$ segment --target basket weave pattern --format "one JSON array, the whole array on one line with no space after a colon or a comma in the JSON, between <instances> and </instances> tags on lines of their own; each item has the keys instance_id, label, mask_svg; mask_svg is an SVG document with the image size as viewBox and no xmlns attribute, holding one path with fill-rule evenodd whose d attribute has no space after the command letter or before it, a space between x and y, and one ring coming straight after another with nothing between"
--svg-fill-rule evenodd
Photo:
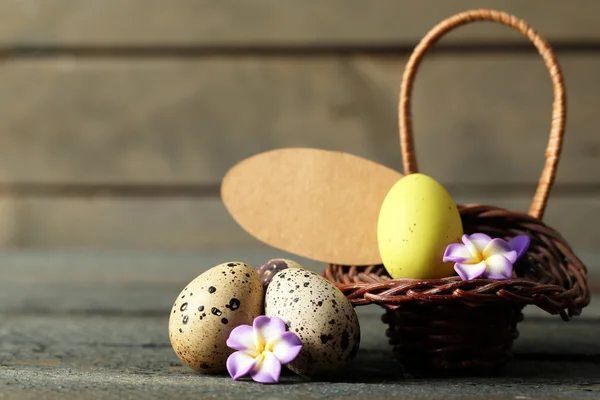
<instances>
[{"instance_id":1,"label":"basket weave pattern","mask_svg":"<svg viewBox=\"0 0 600 400\"><path fill-rule=\"evenodd\" d=\"M554 90L553 114L545 165L528 214L480 204L458 205L465 233L470 234L478 232L506 239L526 233L532 241L526 255L515 265L516 278L502 281L479 279L463 281L458 277L431 280L403 279L391 279L383 266L355 266L327 265L323 275L338 286L355 306L377 304L387 309L382 321L389 325L387 335L396 357L408 370L428 373L476 370L502 367L509 359L513 340L518 336L517 325L522 319L522 307L534 305L565 320L580 314L582 309L589 304L590 296L586 280L587 270L560 234L541 221L555 176L561 150L565 121L565 91L560 67L549 45L525 22L503 12L491 10L474 10L458 14L443 21L432 29L417 46L407 64L401 83L399 113L401 147L405 174L418 172L414 150L410 104L413 82L419 65L426 51L446 33L456 27L475 21L492 21L514 28L527 37L537 48L549 71Z\"/></svg>"}]
</instances>

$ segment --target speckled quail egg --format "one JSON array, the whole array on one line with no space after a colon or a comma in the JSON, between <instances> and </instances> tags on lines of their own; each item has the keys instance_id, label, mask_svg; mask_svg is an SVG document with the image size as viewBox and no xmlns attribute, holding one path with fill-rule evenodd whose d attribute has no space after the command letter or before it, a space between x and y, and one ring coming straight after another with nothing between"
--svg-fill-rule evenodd
<instances>
[{"instance_id":1,"label":"speckled quail egg","mask_svg":"<svg viewBox=\"0 0 600 400\"><path fill-rule=\"evenodd\" d=\"M360 328L358 318L352 305L340 290L333 284L318 274L305 269L290 268L278 272L273 278L267 289L265 299L265 315L276 316L283 320L290 331L296 333L304 345L298 357L287 365L289 369L298 374L309 376L327 374L346 366L357 354L360 342Z\"/></svg>"},{"instance_id":2,"label":"speckled quail egg","mask_svg":"<svg viewBox=\"0 0 600 400\"><path fill-rule=\"evenodd\" d=\"M192 369L205 373L220 373L225 371L227 357L234 351L225 344L233 328L243 324L252 325L253 320L261 314L264 297L260 280L253 267L241 262L227 262L214 267L201 274L188 284L178 296L171 311L169 322L169 335L172 347L180 360Z\"/></svg>"},{"instance_id":3,"label":"speckled quail egg","mask_svg":"<svg viewBox=\"0 0 600 400\"><path fill-rule=\"evenodd\" d=\"M296 262L291 260L281 258L277 258L268 261L262 265L256 268L256 270L262 283L264 289L266 289L268 285L271 281L273 276L278 272L284 269L291 268L302 268L302 266Z\"/></svg>"}]
</instances>

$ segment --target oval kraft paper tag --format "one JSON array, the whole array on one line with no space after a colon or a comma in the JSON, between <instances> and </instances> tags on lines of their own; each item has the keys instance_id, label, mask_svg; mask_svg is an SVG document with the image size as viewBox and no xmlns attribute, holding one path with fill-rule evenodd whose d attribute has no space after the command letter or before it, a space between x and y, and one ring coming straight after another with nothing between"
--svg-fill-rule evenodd
<instances>
[{"instance_id":1,"label":"oval kraft paper tag","mask_svg":"<svg viewBox=\"0 0 600 400\"><path fill-rule=\"evenodd\" d=\"M284 148L258 154L242 161L229 170L222 182L221 191L222 200L234 220L245 230L259 240L274 247L297 255L326 263L349 265L370 265L381 264L377 241L377 224L380 207L388 191L402 176L399 172L369 160L346 153L307 148Z\"/></svg>"}]
</instances>

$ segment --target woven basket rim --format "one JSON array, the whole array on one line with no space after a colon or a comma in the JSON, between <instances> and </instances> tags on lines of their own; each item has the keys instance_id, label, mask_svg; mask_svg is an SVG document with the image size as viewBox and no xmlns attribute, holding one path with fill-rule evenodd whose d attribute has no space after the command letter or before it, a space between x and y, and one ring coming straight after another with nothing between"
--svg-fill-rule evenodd
<instances>
[{"instance_id":1,"label":"woven basket rim","mask_svg":"<svg viewBox=\"0 0 600 400\"><path fill-rule=\"evenodd\" d=\"M553 315L559 315L565 320L578 315L590 303L590 295L587 285L587 269L560 234L542 221L522 212L510 211L500 207L480 204L463 204L458 206L462 220L467 222L467 227L473 221L484 226L494 226L497 222L514 226L515 231L524 226L532 237L532 244L523 258L515 265L515 269L535 263L538 267L534 270L541 276L521 276L506 280L477 279L471 280L462 280L457 276L435 279L390 278L383 265L361 266L348 266L328 264L323 272L324 277L335 284L355 306L374 304L393 310L405 304L433 303L440 304L459 302L473 306L491 303L508 303L520 306L534 305ZM512 236L512 232L504 231L505 236ZM540 260L548 260L545 264L540 265Z\"/></svg>"}]
</instances>

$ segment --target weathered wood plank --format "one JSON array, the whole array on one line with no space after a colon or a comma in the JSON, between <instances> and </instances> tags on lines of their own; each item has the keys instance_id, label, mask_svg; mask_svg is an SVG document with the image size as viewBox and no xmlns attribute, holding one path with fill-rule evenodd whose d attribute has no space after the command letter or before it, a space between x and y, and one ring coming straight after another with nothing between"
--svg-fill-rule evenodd
<instances>
[{"instance_id":1,"label":"weathered wood plank","mask_svg":"<svg viewBox=\"0 0 600 400\"><path fill-rule=\"evenodd\" d=\"M50 398L101 398L113 393L130 398L147 397L148 393L169 397L187 398L189 394L247 398L269 395L269 387L232 381L228 376L207 377L198 375L180 364L170 347L166 327L166 317L174 297L189 276L178 267L211 263L214 256L173 254L119 257L98 253L95 258L81 253L2 253L0 266L0 397L5 398L29 398L33 394ZM514 346L515 357L502 378L460 378L428 380L405 379L392 359L380 318L382 310L373 306L357 308L362 330L361 349L355 362L336 380L324 382L302 380L290 374L284 375L283 382L291 384L286 398L294 399L306 392L313 398L351 394L355 398L389 397L401 388L407 398L450 398L457 393L490 394L497 390L504 396L557 394L564 398L597 395L598 358L600 351L597 340L599 307L592 303L585 314L567 324L556 317L529 317L519 325L520 335ZM238 254L222 253L221 258L236 259Z\"/></svg>"},{"instance_id":2,"label":"weathered wood plank","mask_svg":"<svg viewBox=\"0 0 600 400\"><path fill-rule=\"evenodd\" d=\"M144 61L114 61L28 60L6 63L0 71L0 177L3 182L82 183L217 183L231 165L255 153L284 146L305 146L346 151L378 161L393 168L401 168L397 130L397 89L406 58L379 59L366 57L322 59L229 59ZM538 57L506 56L501 57L443 56L427 59L415 86L414 113L417 147L421 169L445 183L535 183L540 174L550 121L551 91L548 75ZM594 173L600 161L600 137L596 134L600 57L568 56L562 58L568 89L567 135L557 183L599 183L600 175Z\"/></svg>"},{"instance_id":3,"label":"weathered wood plank","mask_svg":"<svg viewBox=\"0 0 600 400\"><path fill-rule=\"evenodd\" d=\"M325 265L263 246L254 250L233 248L222 251L180 252L150 251L143 252L91 251L11 251L3 250L0 260L0 314L23 315L82 315L153 316L168 313L171 305L185 284L213 266L230 261L243 261L255 267L272 258L285 257L299 261L305 268L321 273ZM590 267L588 281L594 293L600 293L600 254L582 254L582 258ZM525 314L539 318L545 317L560 320L559 316L551 316L535 307L528 307ZM591 306L585 309L583 314L587 318L600 318L600 307L593 301Z\"/></svg>"},{"instance_id":4,"label":"weathered wood plank","mask_svg":"<svg viewBox=\"0 0 600 400\"><path fill-rule=\"evenodd\" d=\"M172 290L181 289L182 284L191 280L209 268L224 262L241 261L253 266L257 266L272 258L290 258L299 262L307 269L321 273L324 267L322 263L300 257L265 246L258 245L253 248L230 248L225 250L203 251L129 251L82 249L69 250L11 249L3 250L0 259L0 282L7 289L16 285L40 285L46 288L67 286L74 290L79 287L83 293L90 286L106 286L112 288L119 286L134 288L160 288ZM581 256L591 267L600 265L599 254L588 253ZM590 280L600 284L600 269L595 268L590 271ZM139 301L147 309L157 308L156 302L147 303ZM107 307L112 307L119 303L107 297ZM0 309L0 313L10 311L10 306ZM91 305L83 302L80 309L83 310ZM82 296L75 296L72 305L76 302ZM7 300L13 295L5 295L2 299ZM600 307L597 314L600 318ZM178 293L172 292L173 297Z\"/></svg>"},{"instance_id":5,"label":"weathered wood plank","mask_svg":"<svg viewBox=\"0 0 600 400\"><path fill-rule=\"evenodd\" d=\"M0 350L2 357L0 364L9 365L25 364L25 360L43 359L47 360L54 359L59 349L69 347L77 352L72 352L57 363L67 366L75 361L82 361L83 366L93 360L93 355L105 357L109 354L99 354L98 347L105 353L117 352L123 349L147 349L171 351L165 321L168 317L168 305L166 316L134 316L76 315L72 316L12 315L4 315L2 324ZM560 354L564 356L579 354L591 356L600 355L600 346L596 339L600 329L600 325L594 323L596 319L583 317L567 323L551 318L530 318L519 325L522 336L515 343L515 351L520 354ZM365 334L364 343L367 347L380 352L390 350L385 334L385 324L381 322L382 309L375 306L357 308L362 330ZM129 357L124 357L123 364L135 362ZM169 363L164 364L156 367L167 367Z\"/></svg>"},{"instance_id":6,"label":"weathered wood plank","mask_svg":"<svg viewBox=\"0 0 600 400\"><path fill-rule=\"evenodd\" d=\"M124 199L104 198L94 199L29 198L25 199L0 199L0 245L5 248L76 249L99 249L127 251L162 250L173 251L260 250L267 249L239 227L229 215L219 199ZM558 196L550 199L544 221L559 231L579 254L598 254L600 231L600 198L596 196L571 198ZM527 211L530 197L496 197L476 196L466 198L459 193L453 193L457 202L480 202L504 207L512 210ZM592 268L600 267L597 260Z\"/></svg>"},{"instance_id":7,"label":"weathered wood plank","mask_svg":"<svg viewBox=\"0 0 600 400\"><path fill-rule=\"evenodd\" d=\"M102 254L96 254L96 264L92 265L81 263L78 267L81 271L70 268L70 272L88 280L84 282L73 283L64 275L66 282L62 283L31 278L26 282L15 282L10 280L0 283L0 315L89 316L140 317L167 316L180 291L191 281L207 269L224 261L241 260L257 265L267 259L270 253L266 253L260 258L245 254L235 258L223 254L211 264L206 261L200 261L195 268L178 263L178 255L171 255L170 259L162 257L164 261L163 268L159 272L152 271L152 265L139 267L133 257L120 257L124 260L131 260L130 264L121 266L126 272L118 270L109 264L115 257L106 257ZM524 313L528 319L547 319L560 322L561 326L570 326L571 322L583 319L600 320L600 309L597 302L592 301L591 305L584 309L581 315L568 322L563 322L560 316L550 314L534 306L526 307ZM29 267L29 274L39 273L43 275L58 274L65 268L54 268ZM119 276L125 275L123 282L108 282L101 277L110 273ZM591 277L596 284L593 298L597 297L600 291L598 270L594 270ZM156 279L162 278L163 282L149 282L143 276L148 273ZM312 266L315 272L322 272L322 266L314 266L304 261L303 266ZM68 254L61 257L66 261L78 260ZM196 260L204 260L203 254L196 253ZM105 272L95 265L105 267Z\"/></svg>"},{"instance_id":8,"label":"weathered wood plank","mask_svg":"<svg viewBox=\"0 0 600 400\"><path fill-rule=\"evenodd\" d=\"M188 398L191 393L205 397L249 398L279 395L281 388L232 381L228 376L200 376L180 364L170 347L164 317L135 317L73 316L55 317L8 316L0 324L0 375L5 383L2 392L3 396L26 395L31 392L64 398L83 388L84 399L93 398L100 392L133 398L150 393L164 397ZM539 320L521 324L521 335L515 344L515 359L501 378L412 379L403 377L401 368L393 361L380 318L380 310L363 308L359 310L362 333L361 348L355 361L336 378L324 382L317 380L303 380L291 374L284 374L282 382L288 384L286 398L330 398L334 395L359 399L376 397L389 398L401 390L405 398L455 398L499 394L505 398L527 395L566 398L597 395L598 388L596 384L600 366L595 361L599 351L597 339L599 326L583 322L566 325ZM577 338L574 346L569 345Z\"/></svg>"},{"instance_id":9,"label":"weathered wood plank","mask_svg":"<svg viewBox=\"0 0 600 400\"><path fill-rule=\"evenodd\" d=\"M150 371L144 368L122 371L93 369L51 368L2 367L0 374L12 383L3 390L2 398L9 400L34 400L38 398L68 400L100 400L108 397L141 400L157 398L197 399L200 395L204 399L220 399L225 398L234 400L257 399L265 397L282 398L282 386L285 387L285 400L347 399L360 400L398 398L398 393L402 393L402 399L412 400L483 399L511 400L518 399L597 399L599 387L593 375L598 373L598 367L592 363L560 363L551 361L540 363L523 363L523 369L531 374L524 374L522 378L514 377L508 378L502 377L482 379L422 379L393 380L384 379L399 368L394 364L384 364L391 369L385 370L379 365L365 376L365 365L357 371L363 374L363 378L352 375L353 380L323 381L311 381L303 382L292 376L284 376L279 385L261 385L246 381L236 382L228 377L213 377L199 376L185 370L171 373ZM530 379L535 370L539 378ZM547 370L561 371L550 375ZM566 378L565 371L570 371Z\"/></svg>"},{"instance_id":10,"label":"weathered wood plank","mask_svg":"<svg viewBox=\"0 0 600 400\"><path fill-rule=\"evenodd\" d=\"M5 246L39 246L43 248L60 248L64 247L75 249L82 247L114 248L126 250L162 248L173 250L197 249L204 250L253 246L255 241L237 226L218 199L159 199L155 200L135 199L128 200L108 199L26 199L22 200L0 200L3 212ZM40 224L45 225L45 229L40 229Z\"/></svg>"},{"instance_id":11,"label":"weathered wood plank","mask_svg":"<svg viewBox=\"0 0 600 400\"><path fill-rule=\"evenodd\" d=\"M325 2L314 0L299 2L274 0L214 2L203 0L175 0L166 5L160 0L137 0L125 2L118 0L47 0L40 2L13 0L5 0L0 3L0 45L138 45L205 45L273 43L284 44L321 43L325 42L362 44L396 42L412 44L425 34L427 30L442 19L469 8L494 8L517 14L528 21L551 40L587 40L600 38L595 17L600 9L594 0L578 0L575 4L555 1L531 0L526 2L514 0L466 0L438 1L380 0L375 4L366 0L336 0ZM513 40L518 37L506 28L477 26L463 28L452 34L449 40Z\"/></svg>"},{"instance_id":12,"label":"weathered wood plank","mask_svg":"<svg viewBox=\"0 0 600 400\"><path fill-rule=\"evenodd\" d=\"M150 201L142 199L99 199L95 200L79 199L24 199L0 201L3 205L4 245L13 246L34 246L64 248L89 247L115 249L199 249L216 249L254 246L256 240L247 234L234 222L218 199L159 199ZM597 219L600 214L600 201L596 196L588 199L553 199L548 207L545 221L559 231L577 248L587 251L597 250L600 224ZM484 203L505 206L510 209L527 210L529 198L489 199Z\"/></svg>"}]
</instances>

